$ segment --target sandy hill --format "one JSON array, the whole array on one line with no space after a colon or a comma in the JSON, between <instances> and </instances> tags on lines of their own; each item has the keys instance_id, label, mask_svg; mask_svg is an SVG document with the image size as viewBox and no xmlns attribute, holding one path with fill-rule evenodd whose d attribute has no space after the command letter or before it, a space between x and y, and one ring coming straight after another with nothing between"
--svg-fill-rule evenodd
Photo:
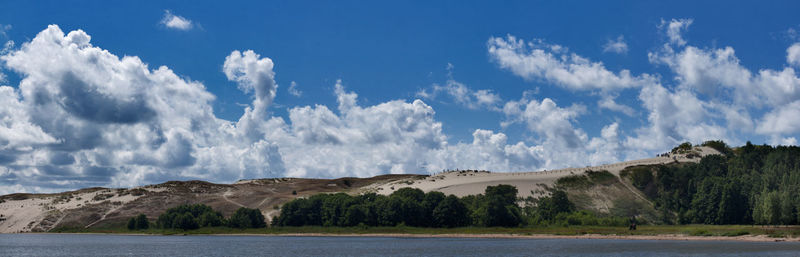
<instances>
[{"instance_id":1,"label":"sandy hill","mask_svg":"<svg viewBox=\"0 0 800 257\"><path fill-rule=\"evenodd\" d=\"M600 183L590 187L577 188L569 191L571 199L575 198L580 207L610 213L620 201L638 204L645 209L650 204L640 192L619 176L623 169L636 166L700 161L700 157L719 152L707 147L696 147L688 152L667 156L589 167L514 173L494 173L483 171L455 171L431 175L384 175L368 178L311 179L287 178L243 180L232 184L217 184L201 181L172 181L160 184L131 188L90 188L54 194L15 194L0 196L0 233L8 233L48 231L57 227L70 227L99 228L124 224L129 218L144 212L152 221L168 208L187 203L203 203L229 216L239 207L258 208L266 217L271 218L278 214L280 205L294 198L329 192L344 192L355 194L370 192L389 194L403 187L413 187L428 191L439 191L460 196L483 193L488 185L509 184L517 187L521 197L537 196L544 193L544 187L551 187L560 178L571 176L580 176L588 171L606 170L617 176L613 181Z\"/></svg>"}]
</instances>

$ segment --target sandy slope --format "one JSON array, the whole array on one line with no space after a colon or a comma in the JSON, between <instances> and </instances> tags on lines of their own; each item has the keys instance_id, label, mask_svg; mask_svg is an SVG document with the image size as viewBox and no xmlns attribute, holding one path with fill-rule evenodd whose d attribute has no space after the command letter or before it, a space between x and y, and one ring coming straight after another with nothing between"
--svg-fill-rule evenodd
<instances>
[{"instance_id":1,"label":"sandy slope","mask_svg":"<svg viewBox=\"0 0 800 257\"><path fill-rule=\"evenodd\" d=\"M7 199L2 203L0 203L0 220L0 233L14 233L31 231L36 229L47 230L58 225L60 221L64 218L66 211L79 208L83 206L107 202L112 203L119 208L139 197L129 194L120 194L121 189L106 189L96 188L94 189L85 189L67 193L38 195L31 196L26 199L17 200ZM158 188L143 188L144 190L153 191L158 191ZM108 214L104 213L101 220Z\"/></svg>"},{"instance_id":2,"label":"sandy slope","mask_svg":"<svg viewBox=\"0 0 800 257\"><path fill-rule=\"evenodd\" d=\"M446 194L453 194L459 196L473 195L483 193L486 187L502 184L516 185L520 197L535 196L532 191L542 191L541 184L551 186L558 178L575 174L581 174L588 170L606 170L616 175L627 166L662 164L676 161L683 162L698 162L701 158L688 158L684 155L674 155L675 159L671 157L661 157L637 160L605 165L580 168L568 168L564 169L529 172L509 173L494 173L470 171L466 172L448 172L434 175L423 179L398 181L385 184L376 184L366 188L365 191L371 191L387 195L401 188L408 187L418 188L426 192L431 191L440 191ZM702 156L720 153L714 149L706 147L696 147L695 150Z\"/></svg>"}]
</instances>

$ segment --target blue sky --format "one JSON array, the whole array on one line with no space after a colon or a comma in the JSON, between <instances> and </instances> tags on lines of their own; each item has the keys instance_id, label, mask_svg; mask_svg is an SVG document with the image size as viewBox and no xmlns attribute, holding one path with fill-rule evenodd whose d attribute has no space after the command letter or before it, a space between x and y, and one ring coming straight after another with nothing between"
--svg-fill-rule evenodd
<instances>
[{"instance_id":1,"label":"blue sky","mask_svg":"<svg viewBox=\"0 0 800 257\"><path fill-rule=\"evenodd\" d=\"M6 90L5 133L0 133L0 192L51 191L92 185L125 186L160 182L165 179L206 179L223 183L253 177L295 176L308 177L368 176L385 173L420 173L459 168L519 171L603 163L650 156L683 141L722 139L734 145L745 143L796 144L800 128L800 84L795 73L800 66L800 44L796 57L791 50L800 39L799 4L791 1L757 2L634 1L626 2L554 1L507 1L499 3L471 1L404 1L395 3L355 1L263 1L251 2L149 1L114 2L8 1L0 3L0 41L14 43L3 49L0 70ZM165 65L180 81L159 80L147 74L140 78L114 68L123 56L137 57L152 72ZM106 67L86 66L81 54L46 61L45 55L66 51L71 43L83 50L106 50L109 55L93 51ZM154 93L168 87L158 83L195 85L190 97ZM204 110L182 130L177 119L192 116L169 106L186 103L188 110ZM62 33L60 46L31 43L39 36ZM49 108L34 98L42 89L56 99ZM66 34L77 30L91 38L87 45ZM153 112L152 117L123 119L129 106L134 114ZM92 131L102 136L98 143L73 131ZM142 79L144 84L128 85L112 78ZM45 115L63 112L63 125ZM356 95L355 110L341 100ZM214 121L200 130L202 117ZM89 85L74 89L71 80ZM42 64L29 60L42 55ZM95 114L88 109L109 110Z\"/></svg>"}]
</instances>

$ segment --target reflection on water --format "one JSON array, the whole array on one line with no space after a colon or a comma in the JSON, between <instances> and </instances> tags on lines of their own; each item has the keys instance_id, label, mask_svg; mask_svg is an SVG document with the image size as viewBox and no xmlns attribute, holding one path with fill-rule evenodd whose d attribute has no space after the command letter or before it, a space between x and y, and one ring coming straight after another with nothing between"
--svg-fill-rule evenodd
<instances>
[{"instance_id":1,"label":"reflection on water","mask_svg":"<svg viewBox=\"0 0 800 257\"><path fill-rule=\"evenodd\" d=\"M688 255L709 256L800 256L800 242L743 242L671 241L582 239L491 239L469 238L402 238L380 237L280 237L258 236L148 236L49 234L0 234L0 255L5 256L387 256L542 256L684 256Z\"/></svg>"}]
</instances>

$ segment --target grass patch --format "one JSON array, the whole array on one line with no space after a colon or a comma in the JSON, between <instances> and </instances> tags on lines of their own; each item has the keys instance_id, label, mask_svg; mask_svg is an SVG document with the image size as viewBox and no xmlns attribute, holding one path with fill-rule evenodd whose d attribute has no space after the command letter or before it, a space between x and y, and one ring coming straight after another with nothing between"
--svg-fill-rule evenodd
<instances>
[{"instance_id":1,"label":"grass patch","mask_svg":"<svg viewBox=\"0 0 800 257\"><path fill-rule=\"evenodd\" d=\"M608 171L606 170L596 171L588 170L590 171L586 171L586 176L593 182L597 184L608 185L612 184L617 182L617 177Z\"/></svg>"},{"instance_id":2,"label":"grass patch","mask_svg":"<svg viewBox=\"0 0 800 257\"><path fill-rule=\"evenodd\" d=\"M161 229L155 228L144 230L128 230L124 227L86 228L69 228L59 227L49 232L55 233L95 233L128 234L175 235L245 234L261 234L270 235L293 234L427 234L431 235L444 234L503 234L526 235L583 235L587 234L610 235L659 235L720 236L765 235L777 238L783 238L797 235L800 231L799 226L775 228L744 225L639 225L637 230L631 231L626 227L600 226L563 226L554 225L550 226L522 227L505 228L501 227L471 227L449 228L428 228L401 226L393 227L371 227L365 226L343 227L325 227L315 226L293 227L273 227L253 229L241 229L225 227L205 227L194 230Z\"/></svg>"},{"instance_id":3,"label":"grass patch","mask_svg":"<svg viewBox=\"0 0 800 257\"><path fill-rule=\"evenodd\" d=\"M571 188L581 188L590 186L591 184L588 177L583 175L568 175L570 176L565 176L557 179L555 184L560 187Z\"/></svg>"},{"instance_id":4,"label":"grass patch","mask_svg":"<svg viewBox=\"0 0 800 257\"><path fill-rule=\"evenodd\" d=\"M688 234L692 236L712 236L713 234L713 233L707 230L703 229L693 229L695 230L691 230Z\"/></svg>"},{"instance_id":5,"label":"grass patch","mask_svg":"<svg viewBox=\"0 0 800 257\"><path fill-rule=\"evenodd\" d=\"M751 234L749 233L751 232L744 230L738 230L734 231L730 231L722 233L722 236L733 237L747 235Z\"/></svg>"}]
</instances>

